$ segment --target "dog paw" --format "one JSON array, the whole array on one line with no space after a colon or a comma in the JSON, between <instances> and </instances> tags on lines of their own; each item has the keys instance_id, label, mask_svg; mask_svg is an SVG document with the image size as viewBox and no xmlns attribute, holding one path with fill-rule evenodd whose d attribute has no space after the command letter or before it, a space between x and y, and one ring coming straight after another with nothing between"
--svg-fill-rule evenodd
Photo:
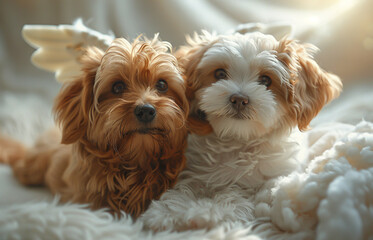
<instances>
[{"instance_id":1,"label":"dog paw","mask_svg":"<svg viewBox=\"0 0 373 240\"><path fill-rule=\"evenodd\" d=\"M178 231L192 230L201 229L205 229L209 230L218 225L229 219L228 213L232 211L224 211L227 209L221 208L217 205L212 204L210 201L204 200L197 202L186 211L183 216L179 217L176 222L174 228Z\"/></svg>"},{"instance_id":2,"label":"dog paw","mask_svg":"<svg viewBox=\"0 0 373 240\"><path fill-rule=\"evenodd\" d=\"M184 217L176 221L176 227L178 231L185 230L204 229L209 230L217 226L223 225L228 225L234 222L244 222L253 219L252 208L252 204L248 200L234 203L222 202L218 199L210 199L206 198L204 199L200 199L193 203L189 209L184 213Z\"/></svg>"},{"instance_id":3,"label":"dog paw","mask_svg":"<svg viewBox=\"0 0 373 240\"><path fill-rule=\"evenodd\" d=\"M208 230L212 228L217 225L218 222L221 222L219 221L215 221L211 219L203 218L199 218L195 217L197 218L191 219L183 226L182 225L182 230L191 230L206 229Z\"/></svg>"},{"instance_id":4,"label":"dog paw","mask_svg":"<svg viewBox=\"0 0 373 240\"><path fill-rule=\"evenodd\" d=\"M145 219L144 217L140 218L144 225L144 229L147 230L154 232L170 231L174 231L175 230L174 226L176 221L175 218L163 216L159 216L148 218L149 216L148 214Z\"/></svg>"},{"instance_id":5,"label":"dog paw","mask_svg":"<svg viewBox=\"0 0 373 240\"><path fill-rule=\"evenodd\" d=\"M30 156L19 160L13 164L12 165L14 175L18 180L21 183L25 185L42 185L44 182L44 178L47 166L46 167L45 161L41 161L36 157L38 156Z\"/></svg>"},{"instance_id":6,"label":"dog paw","mask_svg":"<svg viewBox=\"0 0 373 240\"><path fill-rule=\"evenodd\" d=\"M153 203L148 210L143 213L139 218L138 220L142 222L144 230L147 230L155 232L160 232L170 230L168 231L173 231L174 229L174 225L177 220L177 215L167 211L167 209L164 205L156 203Z\"/></svg>"},{"instance_id":7,"label":"dog paw","mask_svg":"<svg viewBox=\"0 0 373 240\"><path fill-rule=\"evenodd\" d=\"M185 217L184 215L176 216L178 215L172 215L166 216L162 215L164 216L160 216L148 218L148 215L146 219L142 218L144 224L144 228L151 231L155 232L168 231L177 231L181 232L182 231L202 229L209 229L215 226L217 222L207 217L203 216L198 216L190 219Z\"/></svg>"}]
</instances>

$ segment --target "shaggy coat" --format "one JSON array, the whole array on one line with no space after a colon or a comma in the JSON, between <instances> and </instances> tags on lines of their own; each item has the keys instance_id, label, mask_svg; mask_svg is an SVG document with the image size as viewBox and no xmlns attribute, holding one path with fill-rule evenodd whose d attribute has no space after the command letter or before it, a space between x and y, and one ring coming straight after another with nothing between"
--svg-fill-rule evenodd
<instances>
[{"instance_id":1,"label":"shaggy coat","mask_svg":"<svg viewBox=\"0 0 373 240\"><path fill-rule=\"evenodd\" d=\"M40 138L39 142L27 151L25 156L11 161L15 175L23 184L32 185L46 184L53 193L61 195L61 200L82 203L90 203L93 209L108 207L112 212L120 213L121 209L137 218L148 206L152 199L158 199L162 193L175 184L178 175L185 165L184 151L186 146L187 129L185 124L189 108L185 92L185 84L179 72L176 58L168 52L171 48L170 43L159 41L157 36L151 40L136 39L132 44L124 39L115 39L106 52L91 47L82 58L82 76L73 81L64 84L55 101L54 111L56 120L61 127L61 131L50 132Z\"/></svg>"}]
</instances>

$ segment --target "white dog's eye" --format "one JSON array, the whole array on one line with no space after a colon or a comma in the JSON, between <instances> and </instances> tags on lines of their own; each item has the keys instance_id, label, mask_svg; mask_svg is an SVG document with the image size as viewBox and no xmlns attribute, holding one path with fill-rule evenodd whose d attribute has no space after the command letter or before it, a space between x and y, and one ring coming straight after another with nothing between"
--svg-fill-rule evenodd
<instances>
[{"instance_id":1,"label":"white dog's eye","mask_svg":"<svg viewBox=\"0 0 373 240\"><path fill-rule=\"evenodd\" d=\"M272 81L270 77L266 75L263 75L259 77L259 84L264 85L267 87L269 87L271 85Z\"/></svg>"},{"instance_id":2,"label":"white dog's eye","mask_svg":"<svg viewBox=\"0 0 373 240\"><path fill-rule=\"evenodd\" d=\"M223 79L226 79L227 78L227 74L225 70L223 69L217 69L216 71L215 69L214 76L217 80Z\"/></svg>"},{"instance_id":3,"label":"white dog's eye","mask_svg":"<svg viewBox=\"0 0 373 240\"><path fill-rule=\"evenodd\" d=\"M122 81L119 81L115 82L112 86L112 93L116 94L120 94L124 92L126 88L126 86L124 82Z\"/></svg>"},{"instance_id":4,"label":"white dog's eye","mask_svg":"<svg viewBox=\"0 0 373 240\"><path fill-rule=\"evenodd\" d=\"M202 120L206 120L207 117L205 112L199 109L197 111L198 118Z\"/></svg>"},{"instance_id":5,"label":"white dog's eye","mask_svg":"<svg viewBox=\"0 0 373 240\"><path fill-rule=\"evenodd\" d=\"M163 93L167 92L168 88L168 85L166 81L162 79L160 79L156 84L156 88L159 92Z\"/></svg>"}]
</instances>

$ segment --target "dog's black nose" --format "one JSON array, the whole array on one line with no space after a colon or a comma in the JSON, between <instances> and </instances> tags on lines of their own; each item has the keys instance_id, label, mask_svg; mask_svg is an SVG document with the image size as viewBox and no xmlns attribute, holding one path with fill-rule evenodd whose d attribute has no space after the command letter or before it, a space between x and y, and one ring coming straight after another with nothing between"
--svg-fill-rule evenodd
<instances>
[{"instance_id":1,"label":"dog's black nose","mask_svg":"<svg viewBox=\"0 0 373 240\"><path fill-rule=\"evenodd\" d=\"M138 105L135 109L134 113L139 121L144 123L148 123L152 121L155 118L156 114L156 109L150 104L146 104L142 105Z\"/></svg>"},{"instance_id":2,"label":"dog's black nose","mask_svg":"<svg viewBox=\"0 0 373 240\"><path fill-rule=\"evenodd\" d=\"M234 94L230 96L230 101L233 107L237 110L241 110L245 108L249 103L249 98L240 94Z\"/></svg>"}]
</instances>

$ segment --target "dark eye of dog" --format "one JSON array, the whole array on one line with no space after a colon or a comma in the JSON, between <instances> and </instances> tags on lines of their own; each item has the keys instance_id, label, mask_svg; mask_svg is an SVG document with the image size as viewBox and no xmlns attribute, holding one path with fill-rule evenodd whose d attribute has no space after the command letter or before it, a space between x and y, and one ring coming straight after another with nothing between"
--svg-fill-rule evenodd
<instances>
[{"instance_id":1,"label":"dark eye of dog","mask_svg":"<svg viewBox=\"0 0 373 240\"><path fill-rule=\"evenodd\" d=\"M126 86L124 82L122 81L119 81L115 82L112 86L112 93L116 94L120 94L124 92L126 88Z\"/></svg>"},{"instance_id":2,"label":"dark eye of dog","mask_svg":"<svg viewBox=\"0 0 373 240\"><path fill-rule=\"evenodd\" d=\"M207 117L205 112L199 109L197 111L198 118L202 120L206 120Z\"/></svg>"},{"instance_id":3,"label":"dark eye of dog","mask_svg":"<svg viewBox=\"0 0 373 240\"><path fill-rule=\"evenodd\" d=\"M227 78L227 74L225 70L223 69L217 69L216 71L215 69L214 76L217 80L223 79L226 79Z\"/></svg>"},{"instance_id":4,"label":"dark eye of dog","mask_svg":"<svg viewBox=\"0 0 373 240\"><path fill-rule=\"evenodd\" d=\"M270 77L266 75L263 75L259 77L259 84L264 85L267 87L269 87L271 85L272 81Z\"/></svg>"},{"instance_id":5,"label":"dark eye of dog","mask_svg":"<svg viewBox=\"0 0 373 240\"><path fill-rule=\"evenodd\" d=\"M162 79L160 79L156 84L156 88L159 92L163 93L167 92L168 88L168 85L166 81Z\"/></svg>"}]
</instances>

